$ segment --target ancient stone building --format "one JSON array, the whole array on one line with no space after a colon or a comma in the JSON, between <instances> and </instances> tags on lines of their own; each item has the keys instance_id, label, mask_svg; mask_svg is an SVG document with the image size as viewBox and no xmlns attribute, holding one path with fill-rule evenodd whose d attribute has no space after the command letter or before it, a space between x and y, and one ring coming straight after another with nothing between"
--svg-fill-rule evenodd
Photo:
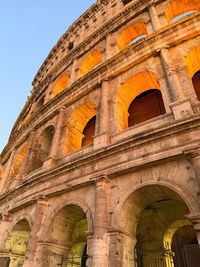
<instances>
[{"instance_id":1,"label":"ancient stone building","mask_svg":"<svg viewBox=\"0 0 200 267\"><path fill-rule=\"evenodd\" d=\"M22 267L81 267L195 267L199 266L198 243L200 243L200 33L200 0L98 0L80 18L75 21L50 52L33 81L32 93L13 127L8 143L1 154L0 185L0 266Z\"/></svg>"}]
</instances>

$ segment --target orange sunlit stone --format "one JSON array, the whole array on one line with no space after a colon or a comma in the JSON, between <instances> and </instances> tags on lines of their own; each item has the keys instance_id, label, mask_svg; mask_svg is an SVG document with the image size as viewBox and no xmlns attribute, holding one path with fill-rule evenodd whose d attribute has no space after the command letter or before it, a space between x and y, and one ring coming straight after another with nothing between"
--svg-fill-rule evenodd
<instances>
[{"instance_id":1,"label":"orange sunlit stone","mask_svg":"<svg viewBox=\"0 0 200 267\"><path fill-rule=\"evenodd\" d=\"M54 97L65 89L66 89L68 84L69 78L69 74L70 73L66 72L64 73L57 78L57 80L56 80L51 93L51 98L53 98Z\"/></svg>"},{"instance_id":2,"label":"orange sunlit stone","mask_svg":"<svg viewBox=\"0 0 200 267\"><path fill-rule=\"evenodd\" d=\"M199 10L200 8L200 1L198 0L171 0L167 5L165 11L166 17L168 22L169 22L174 18L189 11Z\"/></svg>"},{"instance_id":3,"label":"orange sunlit stone","mask_svg":"<svg viewBox=\"0 0 200 267\"><path fill-rule=\"evenodd\" d=\"M81 77L85 75L90 71L94 69L95 67L96 66L102 62L102 54L99 49L97 49L93 51L84 58L80 66L79 75Z\"/></svg>"},{"instance_id":4,"label":"orange sunlit stone","mask_svg":"<svg viewBox=\"0 0 200 267\"><path fill-rule=\"evenodd\" d=\"M120 130L124 129L128 127L128 109L131 103L137 96L146 91L150 89L160 89L160 87L157 79L155 75L151 72L147 71L143 71L143 72L138 73L133 76L126 81L119 89L117 93L116 100L116 122L118 130Z\"/></svg>"},{"instance_id":5,"label":"orange sunlit stone","mask_svg":"<svg viewBox=\"0 0 200 267\"><path fill-rule=\"evenodd\" d=\"M125 29L119 34L119 37L117 41L117 48L120 50L124 49L126 47L139 36L143 36L147 34L147 30L146 25L142 22L138 22L129 26Z\"/></svg>"},{"instance_id":6,"label":"orange sunlit stone","mask_svg":"<svg viewBox=\"0 0 200 267\"><path fill-rule=\"evenodd\" d=\"M90 120L92 118L96 115L96 108L94 103L90 101L83 105L82 105L73 112L69 119L68 124L65 135L64 142L64 147L63 149L64 153L71 152L78 150L81 146L83 137L84 137L83 132L84 129L87 124Z\"/></svg>"},{"instance_id":7,"label":"orange sunlit stone","mask_svg":"<svg viewBox=\"0 0 200 267\"><path fill-rule=\"evenodd\" d=\"M187 67L189 76L192 80L193 75L200 69L200 45L195 47L189 52L189 53L186 58L185 60L185 64Z\"/></svg>"}]
</instances>

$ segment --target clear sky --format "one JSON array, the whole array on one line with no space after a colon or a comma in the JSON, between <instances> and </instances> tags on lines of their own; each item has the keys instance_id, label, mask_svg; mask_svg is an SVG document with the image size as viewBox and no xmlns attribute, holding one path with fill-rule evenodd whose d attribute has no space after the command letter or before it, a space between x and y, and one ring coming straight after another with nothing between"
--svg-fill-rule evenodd
<instances>
[{"instance_id":1,"label":"clear sky","mask_svg":"<svg viewBox=\"0 0 200 267\"><path fill-rule=\"evenodd\" d=\"M32 81L37 71L47 56L51 49L66 30L74 21L96 1L94 0L18 0L0 0L0 88L1 95L0 100L0 153L6 144L13 125L30 94Z\"/></svg>"}]
</instances>

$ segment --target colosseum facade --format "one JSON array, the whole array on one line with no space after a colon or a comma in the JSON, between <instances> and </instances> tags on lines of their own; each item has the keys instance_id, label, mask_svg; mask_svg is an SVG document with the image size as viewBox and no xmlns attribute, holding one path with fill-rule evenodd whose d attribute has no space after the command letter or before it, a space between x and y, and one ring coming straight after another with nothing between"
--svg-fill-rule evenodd
<instances>
[{"instance_id":1,"label":"colosseum facade","mask_svg":"<svg viewBox=\"0 0 200 267\"><path fill-rule=\"evenodd\" d=\"M200 237L200 34L200 0L98 0L70 26L50 52L34 79L31 94L13 127L8 143L1 154L0 177L0 266L19 267L76 267L200 267L199 251Z\"/></svg>"}]
</instances>

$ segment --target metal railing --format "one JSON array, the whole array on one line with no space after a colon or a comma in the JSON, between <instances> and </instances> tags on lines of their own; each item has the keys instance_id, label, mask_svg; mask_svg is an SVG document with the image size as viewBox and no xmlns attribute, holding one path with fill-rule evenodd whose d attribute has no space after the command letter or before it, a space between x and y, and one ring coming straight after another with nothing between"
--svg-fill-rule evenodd
<instances>
[{"instance_id":1,"label":"metal railing","mask_svg":"<svg viewBox=\"0 0 200 267\"><path fill-rule=\"evenodd\" d=\"M136 267L199 267L200 265L200 245L196 244L197 245L186 245L182 247L178 247L172 250L168 249L164 249L160 248L148 250L146 249L136 248L135 253L135 263Z\"/></svg>"}]
</instances>

